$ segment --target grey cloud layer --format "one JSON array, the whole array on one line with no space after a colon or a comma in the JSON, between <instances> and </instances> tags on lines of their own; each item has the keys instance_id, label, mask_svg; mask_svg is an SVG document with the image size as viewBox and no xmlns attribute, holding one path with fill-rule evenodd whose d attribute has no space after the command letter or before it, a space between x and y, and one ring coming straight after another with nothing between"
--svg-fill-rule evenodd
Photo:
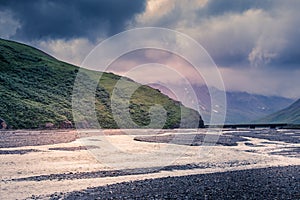
<instances>
[{"instance_id":1,"label":"grey cloud layer","mask_svg":"<svg viewBox=\"0 0 300 200\"><path fill-rule=\"evenodd\" d=\"M12 13L13 17L20 25L15 34L12 35L13 38L24 40L55 39L55 38L66 39L82 37L87 37L90 39L96 39L101 34L106 34L111 35L123 30L126 25L127 21L132 19L136 14L143 11L145 7L145 1L140 1L124 0L120 1L106 0L88 0L84 1L76 0L28 0L24 1L16 0L0 0L0 11L5 12L9 11Z\"/></svg>"},{"instance_id":2,"label":"grey cloud layer","mask_svg":"<svg viewBox=\"0 0 300 200\"><path fill-rule=\"evenodd\" d=\"M150 17L146 15L138 19L138 25L155 26L162 26L181 31L195 38L206 48L218 65L225 67L240 67L244 66L263 67L287 67L291 69L295 68L299 69L300 61L300 47L297 43L300 34L300 30L298 27L300 23L300 1L296 0L289 0L285 1L275 0L209 0L206 4L200 5L195 1L189 1L189 3L183 3L179 0L170 1L169 9L160 8L160 17L156 17L154 12L154 17Z\"/></svg>"},{"instance_id":3,"label":"grey cloud layer","mask_svg":"<svg viewBox=\"0 0 300 200\"><path fill-rule=\"evenodd\" d=\"M206 28L210 31L204 31L204 34L199 34L199 41L201 41L206 45L208 50L212 52L212 55L219 64L223 66L245 66L250 65L256 67L274 67L295 69L299 69L300 65L300 47L297 43L300 33L299 27L300 21L300 14L298 11L300 7L300 1L289 0L284 2L282 1L243 1L241 0L231 1L211 0L206 7L202 8L203 12L212 13L207 21L203 23L205 26L199 26L199 31Z\"/></svg>"},{"instance_id":4,"label":"grey cloud layer","mask_svg":"<svg viewBox=\"0 0 300 200\"><path fill-rule=\"evenodd\" d=\"M0 0L0 17L5 18L0 25L7 27L0 30L2 37L28 41L51 39L62 39L67 40L79 38L86 38L91 41L101 37L106 37L124 30L128 24L135 24L132 26L158 26L170 28L184 32L198 40L209 52L219 66L239 67L251 65L257 67L275 66L280 67L299 68L300 47L297 43L300 33L298 26L300 22L300 0L289 0L285 1L277 0L209 0L206 4L199 6L196 1L192 0L187 3L180 0L170 1L164 4L147 18L141 18L136 21L136 15L144 13L146 6L146 1L124 0L120 1L104 0L89 0L85 1L75 0L71 1L47 0L28 0L24 1L14 0Z\"/></svg>"},{"instance_id":5,"label":"grey cloud layer","mask_svg":"<svg viewBox=\"0 0 300 200\"><path fill-rule=\"evenodd\" d=\"M279 1L277 0L226 0L228 1L220 0L209 0L204 8L200 9L199 12L200 16L204 16L203 13L207 16L223 15L226 13L241 13L250 9L269 9L273 7L275 1Z\"/></svg>"}]
</instances>

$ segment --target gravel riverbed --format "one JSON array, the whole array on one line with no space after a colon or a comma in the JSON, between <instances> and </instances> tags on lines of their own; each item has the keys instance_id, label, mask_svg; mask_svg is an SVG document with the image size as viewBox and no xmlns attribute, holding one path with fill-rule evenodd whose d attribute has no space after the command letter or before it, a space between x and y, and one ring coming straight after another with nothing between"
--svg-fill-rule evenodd
<instances>
[{"instance_id":1,"label":"gravel riverbed","mask_svg":"<svg viewBox=\"0 0 300 200\"><path fill-rule=\"evenodd\" d=\"M0 194L0 199L143 199L300 199L300 182L299 173L300 169L299 150L300 130L223 130L216 143L206 146L201 145L207 130L199 130L199 134L193 130L165 130L157 133L152 130L132 130L128 131L116 130L84 130L80 132L73 130L19 130L1 131L0 142L1 187ZM212 132L207 139L215 138ZM115 149L107 148L114 145Z\"/></svg>"},{"instance_id":2,"label":"gravel riverbed","mask_svg":"<svg viewBox=\"0 0 300 200\"><path fill-rule=\"evenodd\" d=\"M119 183L100 187L88 188L84 190L65 193L57 193L47 196L33 196L28 199L49 199L53 200L62 199L66 199L70 200L77 199L286 199L300 199L300 166L289 166L285 167L274 167L235 171L231 171L219 173L193 175L177 177L171 177L152 179L148 179L141 181L135 181Z\"/></svg>"}]
</instances>

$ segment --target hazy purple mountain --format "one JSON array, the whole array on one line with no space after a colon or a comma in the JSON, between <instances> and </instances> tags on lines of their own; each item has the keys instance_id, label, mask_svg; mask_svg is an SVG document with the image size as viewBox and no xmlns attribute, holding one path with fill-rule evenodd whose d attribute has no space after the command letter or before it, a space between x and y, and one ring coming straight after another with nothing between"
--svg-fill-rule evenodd
<instances>
[{"instance_id":1,"label":"hazy purple mountain","mask_svg":"<svg viewBox=\"0 0 300 200\"><path fill-rule=\"evenodd\" d=\"M228 91L226 93L227 106L226 111L226 118L225 123L248 123L257 120L266 116L274 113L291 105L295 101L292 99L276 96L267 96L255 94L251 94L246 92ZM210 91L209 91L207 87L202 85L202 86L193 85L193 88L198 99L200 113L206 124L209 124L210 120L210 113L213 112L217 115L223 114L220 112L225 106L217 102L215 105L211 106L211 97L210 92L213 93L217 96L222 94L222 92L215 88L210 88ZM176 100L176 95L172 91L165 87L158 84L151 84L150 86L160 90L163 93ZM192 102L183 102L186 106L193 107Z\"/></svg>"}]
</instances>

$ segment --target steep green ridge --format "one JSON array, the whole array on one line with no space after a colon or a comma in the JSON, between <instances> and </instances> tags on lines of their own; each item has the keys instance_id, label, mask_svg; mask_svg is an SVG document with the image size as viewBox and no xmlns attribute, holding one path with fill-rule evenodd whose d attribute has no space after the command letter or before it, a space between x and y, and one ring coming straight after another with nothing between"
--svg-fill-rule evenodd
<instances>
[{"instance_id":1,"label":"steep green ridge","mask_svg":"<svg viewBox=\"0 0 300 200\"><path fill-rule=\"evenodd\" d=\"M79 70L78 67L60 61L35 48L15 42L0 39L0 118L4 119L10 127L14 129L25 128L41 128L51 123L55 127L60 127L67 121L71 121L74 127L74 122L72 110L72 98L74 82ZM129 112L132 120L141 127L147 127L150 122L150 116L149 109L155 105L160 104L166 111L167 118L163 128L172 128L193 126L194 123L202 127L203 123L200 115L195 111L185 107L179 102L173 100L158 91L147 86L143 86L129 79L125 78L123 83L124 89L123 94L126 89L131 87L138 88L130 98ZM115 85L121 77L110 73L103 73L98 85L94 99L94 104L98 121L102 128L119 128L118 124L115 122L111 107L111 95ZM92 72L85 69L84 74L91 81L98 81L94 78L100 76L100 72ZM82 118L82 124L89 128L89 120L81 112L78 119ZM124 102L120 96L114 103L116 107L124 107ZM124 122L122 128L137 128L131 123ZM183 120L181 116L185 116L185 123L181 124ZM154 120L160 120L159 114ZM161 128L159 127L149 127L150 128ZM88 89L83 87L84 90Z\"/></svg>"},{"instance_id":2,"label":"steep green ridge","mask_svg":"<svg viewBox=\"0 0 300 200\"><path fill-rule=\"evenodd\" d=\"M298 99L298 100L288 107L279 111L264 118L260 120L259 121L259 122L268 123L283 123L296 124L300 124L300 99Z\"/></svg>"}]
</instances>

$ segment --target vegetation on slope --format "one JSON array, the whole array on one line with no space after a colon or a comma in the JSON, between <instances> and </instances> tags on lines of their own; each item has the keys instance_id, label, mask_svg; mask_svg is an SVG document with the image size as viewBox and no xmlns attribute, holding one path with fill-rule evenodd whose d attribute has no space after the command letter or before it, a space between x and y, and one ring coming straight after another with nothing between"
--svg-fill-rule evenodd
<instances>
[{"instance_id":1,"label":"vegetation on slope","mask_svg":"<svg viewBox=\"0 0 300 200\"><path fill-rule=\"evenodd\" d=\"M24 128L39 128L44 127L48 124L52 124L56 127L60 127L67 121L74 123L72 108L72 98L74 82L79 70L78 67L62 62L32 47L14 42L0 39L0 106L0 117L4 119L10 127L15 129ZM162 128L193 127L195 123L201 127L203 124L201 117L196 111L185 107L179 102L173 100L158 91L147 86L143 86L131 80L125 78L123 84L124 88L120 91L124 93L127 88L133 87L138 88L130 98L129 113L132 120L138 127L155 128L161 127L149 127L151 120L151 112L148 111L155 105L161 105L166 111L167 118ZM111 101L114 87L121 77L110 73L103 73L101 79L98 84L93 102L96 111L98 122L102 128L119 128L120 126L115 121L111 103L114 102L116 108L124 106L126 102L120 94L116 101ZM86 70L85 74L91 81L98 81L93 77L99 77L101 72L93 72ZM137 128L137 126L131 123L124 122L121 128ZM182 124L182 116L190 122ZM86 116L82 116L82 124L89 123L84 120ZM156 120L160 121L160 116L156 116ZM90 123L84 125L90 128ZM116 97L119 94L114 93Z\"/></svg>"},{"instance_id":2,"label":"vegetation on slope","mask_svg":"<svg viewBox=\"0 0 300 200\"><path fill-rule=\"evenodd\" d=\"M298 100L288 107L279 111L264 118L260 120L259 121L259 122L270 123L281 123L298 124L299 126L300 122L300 99L298 99Z\"/></svg>"}]
</instances>

